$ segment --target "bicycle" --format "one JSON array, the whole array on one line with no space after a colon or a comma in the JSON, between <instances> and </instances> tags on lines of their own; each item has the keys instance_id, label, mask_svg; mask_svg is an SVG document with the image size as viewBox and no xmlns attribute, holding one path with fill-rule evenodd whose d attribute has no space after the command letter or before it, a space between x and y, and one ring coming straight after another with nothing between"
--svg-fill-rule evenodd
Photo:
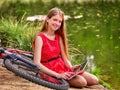
<instances>
[{"instance_id":1,"label":"bicycle","mask_svg":"<svg viewBox=\"0 0 120 90\"><path fill-rule=\"evenodd\" d=\"M32 52L25 51L17 49L6 49L0 48L0 58L4 59L3 62L4 67L16 74L28 80L38 84L52 89L61 90L68 90L69 86L68 82L63 79L59 79L48 75L49 77L50 77L57 81L59 83L54 83L47 80L46 81L44 77L43 79L40 75L40 74L45 75L47 75L47 74L44 73L40 71L40 70L39 66L35 64L32 62L33 58L33 56L34 56Z\"/></svg>"}]
</instances>

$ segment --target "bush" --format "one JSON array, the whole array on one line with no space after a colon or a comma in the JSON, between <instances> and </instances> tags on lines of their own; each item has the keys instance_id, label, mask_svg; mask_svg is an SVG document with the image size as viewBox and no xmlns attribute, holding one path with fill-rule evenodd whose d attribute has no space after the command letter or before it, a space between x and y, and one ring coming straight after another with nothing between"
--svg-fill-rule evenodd
<instances>
[{"instance_id":1,"label":"bush","mask_svg":"<svg viewBox=\"0 0 120 90\"><path fill-rule=\"evenodd\" d=\"M0 22L0 36L2 43L2 47L6 47L6 46L8 47L12 47L21 49L28 50L30 51L31 49L31 42L32 42L35 35L39 30L35 25L36 23L39 29L41 25L41 23L34 22L32 23L27 22L22 19L18 21L15 19L6 19L2 18L2 20Z\"/></svg>"}]
</instances>

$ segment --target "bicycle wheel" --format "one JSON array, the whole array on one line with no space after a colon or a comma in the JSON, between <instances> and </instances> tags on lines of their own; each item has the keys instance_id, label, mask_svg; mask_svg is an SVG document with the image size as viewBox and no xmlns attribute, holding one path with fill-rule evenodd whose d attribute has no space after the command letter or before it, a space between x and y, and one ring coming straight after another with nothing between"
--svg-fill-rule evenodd
<instances>
[{"instance_id":1,"label":"bicycle wheel","mask_svg":"<svg viewBox=\"0 0 120 90\"><path fill-rule=\"evenodd\" d=\"M68 90L69 86L69 84L67 83L68 82L62 79L58 80L58 79L56 80L60 83L58 84L53 83L41 78L40 75L36 75L34 71L30 70L32 68L28 67L30 65L26 65L28 64L21 62L20 60L16 60L14 63L12 59L5 59L4 62L5 67L9 70L22 77L33 82L41 85L44 86L54 89L59 90Z\"/></svg>"}]
</instances>

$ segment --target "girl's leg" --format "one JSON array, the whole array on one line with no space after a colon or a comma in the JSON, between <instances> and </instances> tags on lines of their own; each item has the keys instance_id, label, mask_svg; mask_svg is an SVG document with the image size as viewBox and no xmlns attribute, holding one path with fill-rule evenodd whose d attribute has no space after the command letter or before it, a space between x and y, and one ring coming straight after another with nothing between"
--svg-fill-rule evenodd
<instances>
[{"instance_id":1,"label":"girl's leg","mask_svg":"<svg viewBox=\"0 0 120 90\"><path fill-rule=\"evenodd\" d=\"M99 83L97 82L99 82L97 77L94 75L87 72L85 72L80 76L82 76L86 79L87 83L87 85L95 85Z\"/></svg>"},{"instance_id":2,"label":"girl's leg","mask_svg":"<svg viewBox=\"0 0 120 90\"><path fill-rule=\"evenodd\" d=\"M81 88L85 86L87 86L87 82L84 77L80 76L82 75L77 75L76 77L68 81L70 85L71 86Z\"/></svg>"}]
</instances>

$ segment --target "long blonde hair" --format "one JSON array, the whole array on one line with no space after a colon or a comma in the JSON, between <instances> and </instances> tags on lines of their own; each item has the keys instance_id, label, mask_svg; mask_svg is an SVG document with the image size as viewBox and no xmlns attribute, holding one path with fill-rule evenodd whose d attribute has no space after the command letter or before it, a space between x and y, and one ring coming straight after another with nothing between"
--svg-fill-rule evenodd
<instances>
[{"instance_id":1,"label":"long blonde hair","mask_svg":"<svg viewBox=\"0 0 120 90\"><path fill-rule=\"evenodd\" d=\"M46 17L47 18L50 18L56 15L61 15L62 19L62 22L60 27L55 33L60 35L62 39L64 47L64 50L67 57L69 60L69 56L67 43L66 30L64 18L64 13L61 9L54 7L56 8L52 8L48 13ZM46 18L45 20L43 24L43 28L42 26L41 32L46 32L48 29L47 30L48 26Z\"/></svg>"}]
</instances>

